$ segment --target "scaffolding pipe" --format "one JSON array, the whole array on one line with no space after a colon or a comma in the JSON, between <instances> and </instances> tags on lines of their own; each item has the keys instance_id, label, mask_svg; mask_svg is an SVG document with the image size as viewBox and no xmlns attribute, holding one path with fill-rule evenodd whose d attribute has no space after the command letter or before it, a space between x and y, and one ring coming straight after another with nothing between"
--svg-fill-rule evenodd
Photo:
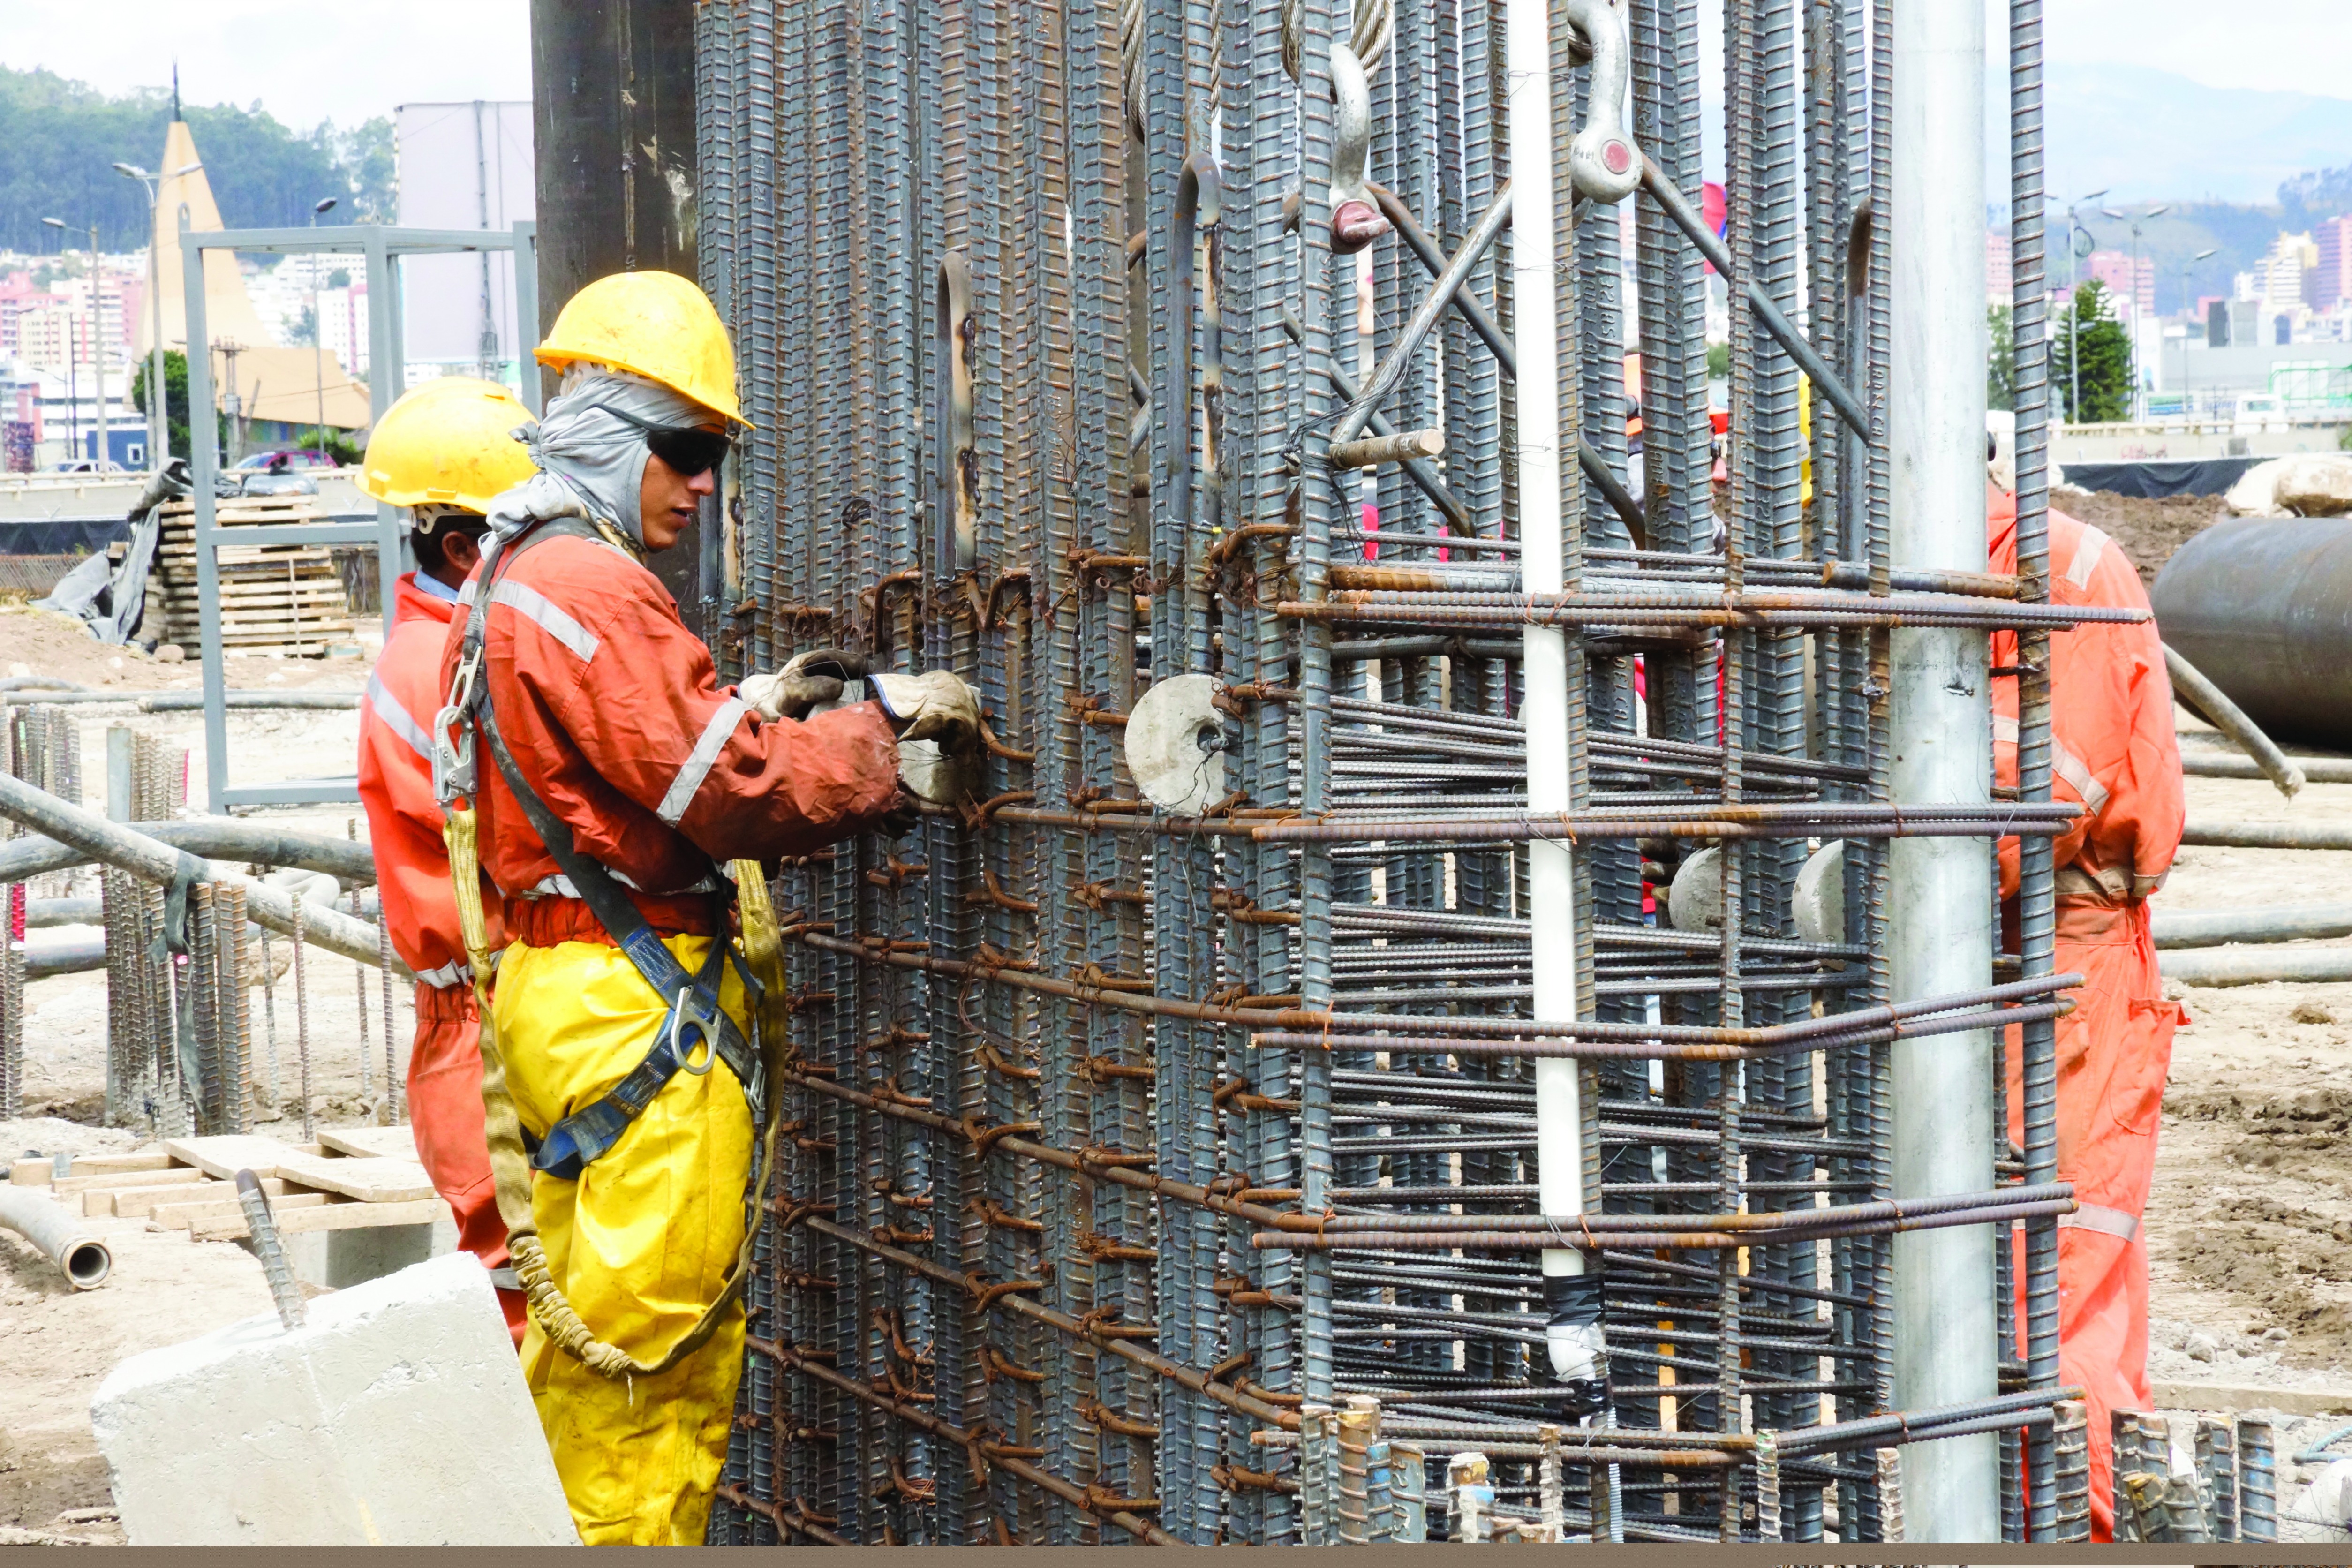
<instances>
[{"instance_id":1,"label":"scaffolding pipe","mask_svg":"<svg viewBox=\"0 0 2352 1568\"><path fill-rule=\"evenodd\" d=\"M2305 775L2228 695L2168 644L2164 647L2167 668L2177 697L2212 724L2245 752L2282 794L2292 798L2305 784Z\"/></svg>"},{"instance_id":2,"label":"scaffolding pipe","mask_svg":"<svg viewBox=\"0 0 2352 1568\"><path fill-rule=\"evenodd\" d=\"M136 832L20 780L0 774L0 816L75 847L91 858L150 882L173 889L220 879L206 862L185 850ZM305 910L305 941L373 968L381 960L376 926L325 908ZM286 934L295 934L295 911L287 892L259 881L243 881L249 917L257 923ZM415 978L404 964L394 963L394 972L404 979Z\"/></svg>"},{"instance_id":3,"label":"scaffolding pipe","mask_svg":"<svg viewBox=\"0 0 2352 1568\"><path fill-rule=\"evenodd\" d=\"M1984 375L1984 14L1981 6L1903 4L1895 6L1892 121L1892 353L1885 441L1892 457L1891 547L1895 568L1982 572L1986 557L1983 510ZM1895 1239L1894 1382L1896 1405L1916 1409L1990 1398L1999 1392L1992 1229L1976 1226L1904 1234ZM1990 800L1991 751L1988 638L1956 627L1914 626L1892 630L1891 786L1897 805L1979 805ZM1979 1031L1931 1043L1897 1040L1891 1047L1893 1193L1899 1201L1992 1187L1993 1036ZM1993 948L1991 860L1981 846L1957 838L1898 838L1891 844L1891 992L1895 1000L1989 984ZM1999 1439L1990 1433L1903 1448L1903 1484L1911 1540L1948 1542L2000 1540Z\"/></svg>"}]
</instances>

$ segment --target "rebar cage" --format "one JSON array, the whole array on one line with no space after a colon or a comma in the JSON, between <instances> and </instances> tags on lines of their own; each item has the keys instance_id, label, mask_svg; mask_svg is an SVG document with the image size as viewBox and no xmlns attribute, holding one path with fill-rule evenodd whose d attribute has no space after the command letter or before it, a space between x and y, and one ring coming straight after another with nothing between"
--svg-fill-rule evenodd
<instances>
[{"instance_id":1,"label":"rebar cage","mask_svg":"<svg viewBox=\"0 0 2352 1568\"><path fill-rule=\"evenodd\" d=\"M861 838L782 868L772 892L793 939L794 1067L750 1295L751 1342L714 1540L892 1542L1321 1542L1525 1531L1617 1540L1900 1538L1887 1443L1998 1430L2012 1538L2084 1534L2080 1413L2057 1386L2053 1091L2048 633L2040 207L2039 0L2013 0L2020 575L1900 573L1888 552L1890 0L1726 0L1727 230L1702 220L1699 0L1584 0L1549 7L1557 430L1519 430L1516 331L1528 303L1508 217L1510 70L1500 0L786 2L712 0L698 7L700 268L734 332L751 424L728 497L719 658L731 676L835 645L896 669L952 668L983 694L987 755L907 839ZM1898 812L1890 789L1887 648L1896 625L2019 629L2019 798ZM2019 943L1983 992L1897 1002L1885 917L1891 838L2024 835ZM2022 1060L2024 1130L1987 1191L1898 1203L1891 1187L1891 1042L1994 1030ZM1996 1398L1896 1413L1890 1258L1899 1229L1995 1225L2004 1302ZM1200 779L1180 813L1141 795L1123 742L1147 692L1199 675ZM1569 1405L1547 1354L1546 1251L1602 1281L1608 1398ZM1620 205L1585 197L1567 153L1615 58L1626 70L1643 189ZM1537 1076L1571 1065L1580 1213L1538 1205ZM1529 680L1564 682L1564 742L1531 797ZM1566 845L1573 898L1537 954L1531 860ZM1709 299L1728 328L1727 441L1709 419ZM1841 928L1808 929L1795 902L1810 863ZM1559 468L1557 506L1521 483Z\"/></svg>"}]
</instances>

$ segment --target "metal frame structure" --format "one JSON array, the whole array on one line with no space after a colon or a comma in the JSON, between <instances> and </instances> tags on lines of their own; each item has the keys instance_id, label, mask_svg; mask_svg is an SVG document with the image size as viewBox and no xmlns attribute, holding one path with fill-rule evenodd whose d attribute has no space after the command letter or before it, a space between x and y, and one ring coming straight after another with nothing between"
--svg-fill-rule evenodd
<instances>
[{"instance_id":1,"label":"metal frame structure","mask_svg":"<svg viewBox=\"0 0 2352 1568\"><path fill-rule=\"evenodd\" d=\"M1332 1542L1517 1531L1522 1538L1900 1540L1904 1468L1948 1478L1943 1439L1997 1433L2003 1533L2044 1541L2086 1530L2080 1421L2056 1371L2053 1024L2069 978L2051 974L2050 749L2046 637L2080 617L2047 605L2046 401L2039 262L2040 0L2012 0L2018 241L2019 575L1899 558L1889 434L1895 359L1895 0L1726 0L1729 226L1718 238L1692 208L1701 176L1699 0L1123 0L1120 5L713 0L697 9L700 268L734 332L751 421L724 542L720 667L737 676L811 647L856 645L884 668L952 668L981 689L992 730L979 784L907 841L858 840L782 868L772 891L796 948L787 1142L763 1210L745 1377L712 1537L734 1542ZM1990 725L1964 719L1950 739L1984 748L1974 795L1897 795L1897 635L2020 629L2020 784L1993 796ZM1906 997L1904 954L1950 933L1892 908L1890 844L2023 836L2022 949L1970 955L1993 982ZM2024 1234L2021 1333L2007 1245L1979 1280L2000 1342L1960 1351L1986 1397L1901 1408L1897 1233ZM1178 817L1141 798L1120 741L1140 698L1172 675L1213 676L1225 797ZM1979 1188L1899 1190L1895 1065L1944 1044L1977 1063ZM1730 285L1729 440L1715 493L1705 326L1708 266ZM1628 223L1598 188L1625 178L1590 101L1623 51L1641 180ZM1584 1310L1563 1279L1596 1279L1609 1391L1587 1400L1555 1328ZM1800 931L1799 875L1834 845L1843 931ZM2000 1051L2022 1053L2023 1142L2007 1143ZM1639 338L1642 457L1631 461L1623 351ZM1924 1538L1958 1517L1933 1482L1909 1523ZM1677 922L1652 895L1692 888Z\"/></svg>"},{"instance_id":2,"label":"metal frame structure","mask_svg":"<svg viewBox=\"0 0 2352 1568\"><path fill-rule=\"evenodd\" d=\"M195 231L182 215L190 409L214 407L203 257L211 250L289 254L352 253L365 257L371 306L371 418L379 417L404 390L404 340L397 263L406 256L498 250L514 251L519 321L536 321L535 223L521 223L506 231L433 230L375 226L311 228ZM208 810L220 814L236 806L357 801L356 779L336 778L238 786L228 784L217 550L226 542L250 544L260 531L274 544L375 544L386 605L405 558L405 535L396 509L378 504L374 521L328 521L240 530L237 541L225 541L217 528L214 482L219 468L218 435L210 420L191 419L191 470L201 626ZM526 363L522 397L534 415L540 406L539 379Z\"/></svg>"}]
</instances>

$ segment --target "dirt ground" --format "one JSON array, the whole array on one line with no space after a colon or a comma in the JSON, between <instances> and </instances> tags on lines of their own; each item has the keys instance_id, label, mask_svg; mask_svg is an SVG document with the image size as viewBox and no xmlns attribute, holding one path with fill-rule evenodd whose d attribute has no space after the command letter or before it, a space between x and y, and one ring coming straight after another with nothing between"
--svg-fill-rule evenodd
<instances>
[{"instance_id":1,"label":"dirt ground","mask_svg":"<svg viewBox=\"0 0 2352 1568\"><path fill-rule=\"evenodd\" d=\"M99 1290L76 1293L21 1239L0 1232L0 1545L64 1542L120 1542L106 1475L89 1428L89 1401L108 1370L130 1355L194 1337L271 1308L257 1262L239 1246L146 1230L144 1220L91 1222L115 1253L114 1276ZM299 993L287 942L272 937L275 978L252 999L256 1080L271 1090L278 1115L255 1130L299 1142L301 1068L308 1045L313 1119L321 1127L371 1123L386 1079L382 974L312 947L306 953ZM121 1151L137 1145L132 1133L103 1128L106 986L102 972L41 979L26 986L25 1120L0 1122L0 1158ZM198 667L98 645L69 617L0 604L0 674L39 674L129 692L196 689ZM358 734L355 710L233 711L228 718L232 783L349 773ZM101 806L106 729L118 723L189 749L191 797L201 798L205 773L202 713L142 714L124 707L74 707L82 746L85 805ZM232 688L360 689L368 660L282 658L232 657L226 676ZM264 815L306 832L339 837L366 829L356 805L273 809ZM37 898L96 895L96 874L86 870L42 878L31 891ZM403 1076L414 1017L406 988L394 985L394 1077ZM65 942L96 933L89 927L33 930L28 942ZM382 643L373 622L361 623L369 658Z\"/></svg>"},{"instance_id":2,"label":"dirt ground","mask_svg":"<svg viewBox=\"0 0 2352 1568\"><path fill-rule=\"evenodd\" d=\"M2053 492L2051 505L2078 521L2095 525L2121 545L2137 567L2145 584L2151 584L2166 561L2192 536L2225 515L2220 496L2180 496L2158 499L2130 498L2110 492L2069 490Z\"/></svg>"},{"instance_id":3,"label":"dirt ground","mask_svg":"<svg viewBox=\"0 0 2352 1568\"><path fill-rule=\"evenodd\" d=\"M2194 1019L2175 1043L2148 1225L2153 1292L2151 1374L2155 1379L2298 1393L2352 1390L2352 985L2271 984L2234 989L2175 989ZM101 1290L74 1295L15 1237L0 1237L0 1545L45 1539L114 1541L110 1491L89 1427L88 1399L106 1372L128 1354L197 1335L269 1309L258 1266L242 1248L109 1220L117 1272ZM259 1131L299 1133L300 1063L307 1039L313 1114L324 1126L368 1122L384 1081L382 979L313 948L304 963L305 1031L290 973L255 1004L256 1079L271 1088L283 1119ZM105 1046L103 975L83 973L35 982L26 990L27 1121L0 1123L0 1155L123 1149L131 1135L100 1128ZM2183 910L2352 899L2352 853L2194 848L2182 851L2160 906ZM355 713L232 714L236 777L254 780L339 772L356 741ZM95 685L115 677L134 690L194 684L194 670L76 645L29 612L0 610L0 671L20 663ZM2290 804L2260 781L2189 779L2191 817L2352 823L2352 785L2313 784ZM351 660L244 660L232 683L359 687L365 666ZM2278 1417L2282 1506L2289 1506L2315 1468L2293 1466L2288 1456L2352 1417L2352 1397L2340 1414ZM83 710L84 757L102 756L104 727L120 721L200 745L201 717ZM314 833L344 833L357 808L328 805L270 814ZM411 1009L395 986L395 1072L404 1069ZM31 933L36 941L79 934L61 929ZM95 888L39 889L43 897Z\"/></svg>"}]
</instances>

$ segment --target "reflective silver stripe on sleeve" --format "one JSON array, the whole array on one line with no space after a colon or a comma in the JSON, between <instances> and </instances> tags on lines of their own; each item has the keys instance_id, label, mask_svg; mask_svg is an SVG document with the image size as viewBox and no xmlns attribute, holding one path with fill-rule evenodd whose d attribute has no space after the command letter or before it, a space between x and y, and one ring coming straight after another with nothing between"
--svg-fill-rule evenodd
<instances>
[{"instance_id":1,"label":"reflective silver stripe on sleeve","mask_svg":"<svg viewBox=\"0 0 2352 1568\"><path fill-rule=\"evenodd\" d=\"M491 591L490 604L516 608L574 653L583 663L593 660L600 641L567 613L530 586L503 577Z\"/></svg>"},{"instance_id":2,"label":"reflective silver stripe on sleeve","mask_svg":"<svg viewBox=\"0 0 2352 1568\"><path fill-rule=\"evenodd\" d=\"M430 759L430 738L383 684L379 674L372 673L365 692L365 698L380 721L421 759Z\"/></svg>"},{"instance_id":3,"label":"reflective silver stripe on sleeve","mask_svg":"<svg viewBox=\"0 0 2352 1568\"><path fill-rule=\"evenodd\" d=\"M2110 797L2109 792L2091 772L2085 763L2053 735L2053 766L2057 775L2068 784L2095 814L2103 810ZM2020 727L2017 718L1996 713L1991 719L1995 742L2015 745L2020 743Z\"/></svg>"},{"instance_id":4,"label":"reflective silver stripe on sleeve","mask_svg":"<svg viewBox=\"0 0 2352 1568\"><path fill-rule=\"evenodd\" d=\"M420 982L440 990L464 984L470 984L473 976L470 965L461 961L454 961L431 970L418 973L415 978Z\"/></svg>"},{"instance_id":5,"label":"reflective silver stripe on sleeve","mask_svg":"<svg viewBox=\"0 0 2352 1568\"><path fill-rule=\"evenodd\" d=\"M477 595L478 578L468 576L457 592L457 602L461 605L471 605Z\"/></svg>"},{"instance_id":6,"label":"reflective silver stripe on sleeve","mask_svg":"<svg viewBox=\"0 0 2352 1568\"><path fill-rule=\"evenodd\" d=\"M2058 1216L2059 1226L2093 1230L2129 1242L2136 1235L2140 1222L2138 1217L2118 1209L2090 1204L2079 1204L2075 1213Z\"/></svg>"},{"instance_id":7,"label":"reflective silver stripe on sleeve","mask_svg":"<svg viewBox=\"0 0 2352 1568\"><path fill-rule=\"evenodd\" d=\"M730 737L749 708L740 697L730 697L714 710L694 748L681 766L656 811L664 823L675 826L688 809Z\"/></svg>"},{"instance_id":8,"label":"reflective silver stripe on sleeve","mask_svg":"<svg viewBox=\"0 0 2352 1568\"><path fill-rule=\"evenodd\" d=\"M2094 814L2103 811L2109 799L2109 791L2092 774L2086 763L2053 738L2053 767L2058 775L2073 787Z\"/></svg>"},{"instance_id":9,"label":"reflective silver stripe on sleeve","mask_svg":"<svg viewBox=\"0 0 2352 1568\"><path fill-rule=\"evenodd\" d=\"M2097 528L2085 525L2074 554L2064 574L2066 580L2078 590L2086 589L2108 540Z\"/></svg>"}]
</instances>

